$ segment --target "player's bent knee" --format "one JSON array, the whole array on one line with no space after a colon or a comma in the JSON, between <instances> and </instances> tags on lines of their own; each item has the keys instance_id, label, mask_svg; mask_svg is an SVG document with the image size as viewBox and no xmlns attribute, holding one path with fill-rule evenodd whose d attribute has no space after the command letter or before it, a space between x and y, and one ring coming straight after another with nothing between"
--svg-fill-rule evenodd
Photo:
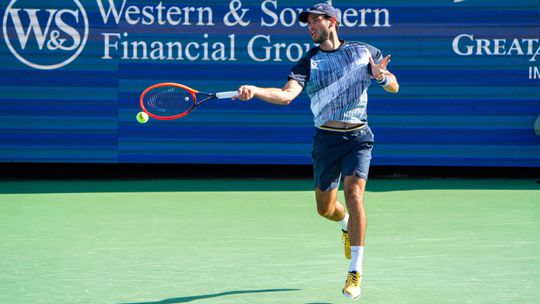
<instances>
[{"instance_id":1,"label":"player's bent knee","mask_svg":"<svg viewBox=\"0 0 540 304\"><path fill-rule=\"evenodd\" d=\"M330 206L324 206L318 205L317 208L317 210L320 216L327 218L331 216L334 212L334 208Z\"/></svg>"}]
</instances>

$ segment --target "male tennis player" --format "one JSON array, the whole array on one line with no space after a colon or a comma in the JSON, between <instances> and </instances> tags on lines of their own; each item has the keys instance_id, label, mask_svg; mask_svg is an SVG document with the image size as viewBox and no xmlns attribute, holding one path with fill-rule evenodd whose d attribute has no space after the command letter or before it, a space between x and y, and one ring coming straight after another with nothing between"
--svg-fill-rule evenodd
<instances>
[{"instance_id":1,"label":"male tennis player","mask_svg":"<svg viewBox=\"0 0 540 304\"><path fill-rule=\"evenodd\" d=\"M371 153L374 137L368 125L366 108L368 99L367 92L373 77L387 92L398 93L399 85L395 76L386 69L390 59L390 55L383 58L381 52L372 46L360 42L339 40L337 31L339 24L339 11L329 4L321 3L300 14L300 22L307 23L312 40L319 45L313 48L293 67L283 88L264 88L248 85L241 86L238 90L238 98L245 101L255 97L273 104L287 105L305 89L311 101L311 107L314 117L315 131L312 154L317 208L319 214L327 219L339 222L343 231L346 258L351 259L350 266L345 285L342 292L347 298L358 299L361 293L362 265L366 227L366 214L364 208L364 195L371 157ZM338 186L343 175L345 200L349 215L345 211L344 207L337 199Z\"/></svg>"}]
</instances>

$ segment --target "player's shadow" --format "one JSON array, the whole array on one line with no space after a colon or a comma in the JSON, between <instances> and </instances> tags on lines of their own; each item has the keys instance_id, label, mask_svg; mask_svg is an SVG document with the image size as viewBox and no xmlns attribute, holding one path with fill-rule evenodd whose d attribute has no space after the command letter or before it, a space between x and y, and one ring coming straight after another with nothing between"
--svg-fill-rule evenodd
<instances>
[{"instance_id":1,"label":"player's shadow","mask_svg":"<svg viewBox=\"0 0 540 304\"><path fill-rule=\"evenodd\" d=\"M203 299L206 299L218 297L230 295L244 294L259 293L284 292L291 291L298 291L302 289L260 289L258 290L241 290L227 291L218 293L198 295L192 296L180 297L165 299L157 301L144 302L140 302L118 303L121 304L168 304L185 303Z\"/></svg>"}]
</instances>

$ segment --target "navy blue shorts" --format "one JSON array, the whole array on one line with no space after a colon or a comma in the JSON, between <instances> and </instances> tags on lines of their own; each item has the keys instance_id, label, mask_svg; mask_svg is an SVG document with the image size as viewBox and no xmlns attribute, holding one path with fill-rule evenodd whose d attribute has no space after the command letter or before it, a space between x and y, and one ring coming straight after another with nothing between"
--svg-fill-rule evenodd
<instances>
[{"instance_id":1,"label":"navy blue shorts","mask_svg":"<svg viewBox=\"0 0 540 304\"><path fill-rule=\"evenodd\" d=\"M367 180L371 158L371 151L373 147L374 137L368 125L356 130L344 132L324 130L316 128L313 143L312 157L314 170L314 182L315 188L319 187L321 191L329 191L338 188L342 176L356 176Z\"/></svg>"}]
</instances>

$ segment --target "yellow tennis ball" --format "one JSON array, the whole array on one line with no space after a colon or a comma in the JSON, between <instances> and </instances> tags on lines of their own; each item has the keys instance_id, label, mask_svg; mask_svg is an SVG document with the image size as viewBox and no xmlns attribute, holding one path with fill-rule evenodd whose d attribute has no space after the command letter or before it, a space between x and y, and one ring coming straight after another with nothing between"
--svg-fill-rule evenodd
<instances>
[{"instance_id":1,"label":"yellow tennis ball","mask_svg":"<svg viewBox=\"0 0 540 304\"><path fill-rule=\"evenodd\" d=\"M144 112L139 112L136 117L137 121L140 123L144 123L148 122L149 118L148 114Z\"/></svg>"}]
</instances>

